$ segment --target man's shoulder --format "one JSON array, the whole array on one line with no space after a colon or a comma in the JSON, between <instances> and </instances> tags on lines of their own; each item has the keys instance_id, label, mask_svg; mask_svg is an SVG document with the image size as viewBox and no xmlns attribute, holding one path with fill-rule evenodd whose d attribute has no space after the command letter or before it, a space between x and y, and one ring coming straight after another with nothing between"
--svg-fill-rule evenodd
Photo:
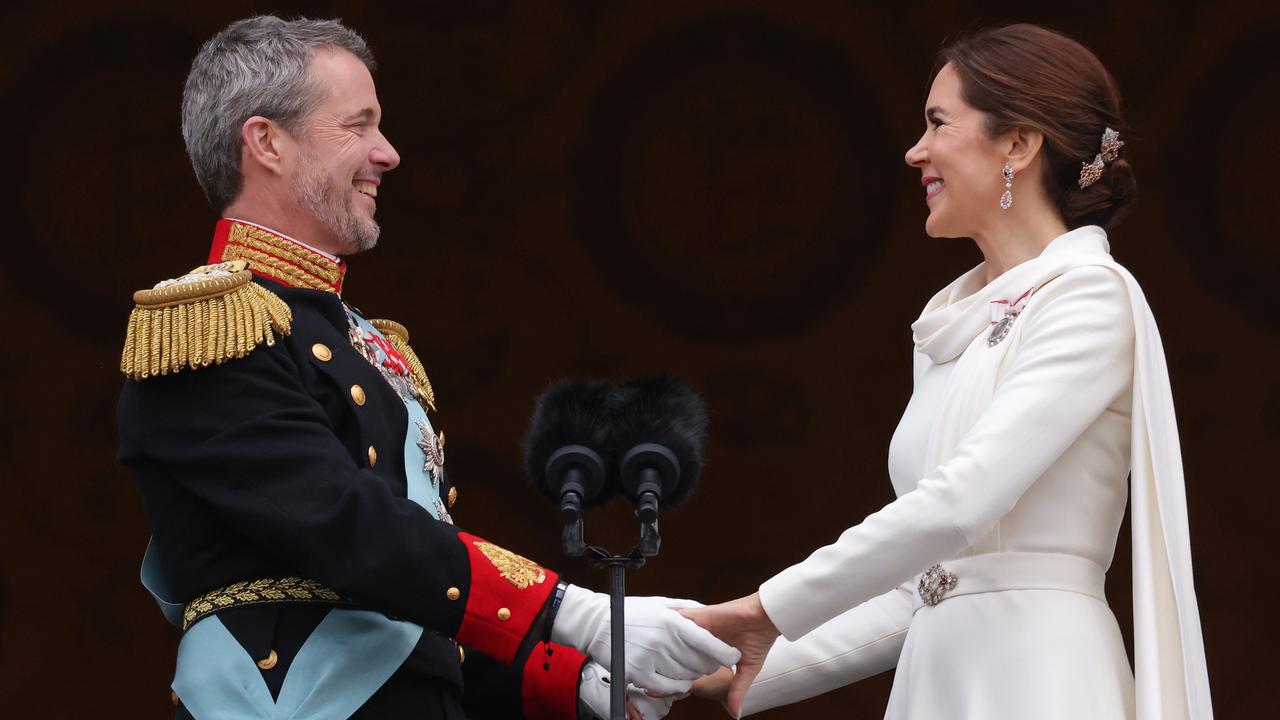
<instances>
[{"instance_id":1,"label":"man's shoulder","mask_svg":"<svg viewBox=\"0 0 1280 720\"><path fill-rule=\"evenodd\" d=\"M162 281L152 287L134 292L135 307L129 318L120 367L127 377L139 381L167 374L196 370L247 356L260 346L270 346L291 332L294 317L290 306L269 288L255 281L243 261L231 261L198 267L176 278Z\"/></svg>"}]
</instances>

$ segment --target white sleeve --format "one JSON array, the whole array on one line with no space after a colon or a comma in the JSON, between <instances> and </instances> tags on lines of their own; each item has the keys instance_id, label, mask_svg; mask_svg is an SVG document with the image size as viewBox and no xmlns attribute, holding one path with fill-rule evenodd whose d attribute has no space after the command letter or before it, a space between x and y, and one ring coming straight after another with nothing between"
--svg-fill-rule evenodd
<instances>
[{"instance_id":1,"label":"white sleeve","mask_svg":"<svg viewBox=\"0 0 1280 720\"><path fill-rule=\"evenodd\" d=\"M1028 489L1133 381L1134 327L1126 284L1116 272L1102 267L1086 266L1072 269L1038 291L1038 302L1023 312L1020 344L989 404L950 455L919 482L916 488L844 532L835 543L816 550L808 559L779 573L760 587L760 598L766 612L785 637L794 641L830 619L925 570L932 563L952 557L988 533Z\"/></svg>"},{"instance_id":2,"label":"white sleeve","mask_svg":"<svg viewBox=\"0 0 1280 720\"><path fill-rule=\"evenodd\" d=\"M893 668L899 659L912 613L911 587L903 585L872 599L832 619L797 641L779 639L771 649L761 672L753 682L743 704L743 716L810 698Z\"/></svg>"}]
</instances>

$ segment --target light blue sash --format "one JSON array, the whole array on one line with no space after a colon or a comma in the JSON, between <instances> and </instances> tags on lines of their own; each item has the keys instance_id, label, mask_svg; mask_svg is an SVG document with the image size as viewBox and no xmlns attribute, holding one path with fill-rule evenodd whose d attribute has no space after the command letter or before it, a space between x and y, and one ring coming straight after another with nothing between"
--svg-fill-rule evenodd
<instances>
[{"instance_id":1,"label":"light blue sash","mask_svg":"<svg viewBox=\"0 0 1280 720\"><path fill-rule=\"evenodd\" d=\"M171 600L175 595L172 591L160 568L159 563L155 556L154 539L149 539L144 555L140 575L141 582L155 600L166 620L175 626L181 628L183 624L184 604Z\"/></svg>"},{"instance_id":2,"label":"light blue sash","mask_svg":"<svg viewBox=\"0 0 1280 720\"><path fill-rule=\"evenodd\" d=\"M404 403L408 418L403 448L408 498L427 510L435 519L451 522L440 500L440 479L427 469L427 456L418 443L424 433L418 429L420 424L431 434L435 432L421 404L410 394L406 380L398 379L383 366L387 356L381 347L371 344L368 350L371 354L370 362L383 374ZM375 336L388 344L384 335L365 319L351 311L348 316L362 332Z\"/></svg>"},{"instance_id":3,"label":"light blue sash","mask_svg":"<svg viewBox=\"0 0 1280 720\"><path fill-rule=\"evenodd\" d=\"M179 646L177 669L172 687L196 720L323 720L349 717L373 695L410 655L424 628L405 621L393 621L376 612L333 608L311 634L291 664L278 697L274 702L255 662L215 615L202 619L187 630Z\"/></svg>"},{"instance_id":4,"label":"light blue sash","mask_svg":"<svg viewBox=\"0 0 1280 720\"><path fill-rule=\"evenodd\" d=\"M256 663L215 615L202 618L186 631L179 646L175 676L171 686L196 720L304 720L348 717L388 680L410 654L423 633L423 627L406 621L394 621L377 612L336 608L330 611L309 637L292 662L278 698L274 702ZM184 605L167 599L173 596L155 558L153 543L148 543L140 578L170 623L182 627Z\"/></svg>"}]
</instances>

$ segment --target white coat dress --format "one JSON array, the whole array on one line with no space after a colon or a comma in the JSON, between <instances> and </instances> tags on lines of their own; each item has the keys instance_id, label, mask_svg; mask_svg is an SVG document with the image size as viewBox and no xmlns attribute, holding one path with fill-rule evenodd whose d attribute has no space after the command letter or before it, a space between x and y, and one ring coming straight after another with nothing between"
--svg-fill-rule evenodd
<instances>
[{"instance_id":1,"label":"white coat dress","mask_svg":"<svg viewBox=\"0 0 1280 720\"><path fill-rule=\"evenodd\" d=\"M982 264L935 295L914 325L914 391L890 445L889 472L898 499L760 587L764 610L783 634L747 695L743 715L804 699L897 666L886 718L1049 719L1211 718L1209 693L1190 567L1180 456L1159 335L1135 280L1111 259L1103 229L1087 225L1057 238L1037 257L984 284ZM1134 472L1135 646L1139 675L1136 687L1117 624L1101 590L1124 513L1130 469ZM927 604L916 587L921 574L937 562L957 579L937 604ZM991 344L992 301L1012 301L1033 289L1004 339Z\"/></svg>"}]
</instances>

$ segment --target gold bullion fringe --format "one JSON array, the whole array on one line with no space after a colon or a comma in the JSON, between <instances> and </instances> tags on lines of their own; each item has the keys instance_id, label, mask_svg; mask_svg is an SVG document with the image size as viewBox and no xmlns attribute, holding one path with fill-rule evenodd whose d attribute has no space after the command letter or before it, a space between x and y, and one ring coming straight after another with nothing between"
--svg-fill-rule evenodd
<instances>
[{"instance_id":1,"label":"gold bullion fringe","mask_svg":"<svg viewBox=\"0 0 1280 720\"><path fill-rule=\"evenodd\" d=\"M187 604L184 609L183 630L209 614L225 609L244 605L274 603L312 603L353 604L350 600L342 598L338 593L315 581L292 576L281 578L274 578L237 582L201 595Z\"/></svg>"},{"instance_id":2,"label":"gold bullion fringe","mask_svg":"<svg viewBox=\"0 0 1280 720\"><path fill-rule=\"evenodd\" d=\"M409 335L407 329L400 323L385 319L369 319L370 324L382 333L407 362L409 366L413 385L418 394L420 400L426 404L432 411L436 411L435 394L424 367L418 357L409 344L408 339Z\"/></svg>"},{"instance_id":3,"label":"gold bullion fringe","mask_svg":"<svg viewBox=\"0 0 1280 720\"><path fill-rule=\"evenodd\" d=\"M125 342L121 357L121 372L136 381L180 371L185 368L197 369L247 355L261 344L274 345L277 335L286 336L290 333L292 314L287 304L270 291L245 279L216 278L191 284L198 286L163 296L161 291L141 291L135 294L136 307L130 315ZM239 285L230 289L222 289L230 285Z\"/></svg>"}]
</instances>

